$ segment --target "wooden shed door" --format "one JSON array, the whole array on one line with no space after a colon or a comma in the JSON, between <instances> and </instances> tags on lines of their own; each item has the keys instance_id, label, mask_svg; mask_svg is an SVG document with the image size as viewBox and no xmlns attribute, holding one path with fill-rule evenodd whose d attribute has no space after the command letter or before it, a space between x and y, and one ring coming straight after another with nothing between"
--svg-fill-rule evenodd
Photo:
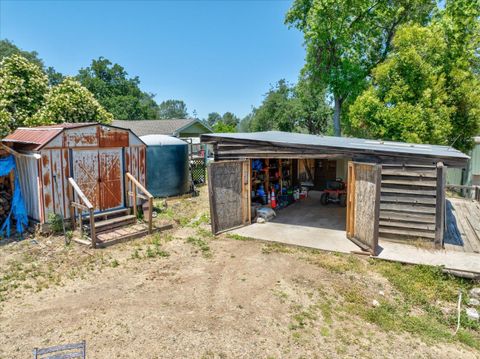
<instances>
[{"instance_id":1,"label":"wooden shed door","mask_svg":"<svg viewBox=\"0 0 480 359\"><path fill-rule=\"evenodd\" d=\"M87 198L97 210L100 209L99 182L98 150L73 150L73 178Z\"/></svg>"},{"instance_id":2,"label":"wooden shed door","mask_svg":"<svg viewBox=\"0 0 480 359\"><path fill-rule=\"evenodd\" d=\"M123 206L123 176L122 149L114 149L90 150L73 150L73 177L82 191L90 201L97 211L102 211Z\"/></svg>"},{"instance_id":3,"label":"wooden shed door","mask_svg":"<svg viewBox=\"0 0 480 359\"><path fill-rule=\"evenodd\" d=\"M123 182L122 155L122 151L119 147L115 149L105 149L99 150L99 165L100 199L100 209L105 210L123 206Z\"/></svg>"},{"instance_id":4,"label":"wooden shed door","mask_svg":"<svg viewBox=\"0 0 480 359\"><path fill-rule=\"evenodd\" d=\"M208 180L212 229L213 233L217 234L221 232L248 224L250 220L250 178L249 161L224 161L211 163L208 168Z\"/></svg>"},{"instance_id":5,"label":"wooden shed door","mask_svg":"<svg viewBox=\"0 0 480 359\"><path fill-rule=\"evenodd\" d=\"M348 197L347 206L347 237L363 249L368 251L374 255L377 255L379 225L380 198L381 180L381 166L376 164L366 163L348 162L348 182L347 193Z\"/></svg>"}]
</instances>

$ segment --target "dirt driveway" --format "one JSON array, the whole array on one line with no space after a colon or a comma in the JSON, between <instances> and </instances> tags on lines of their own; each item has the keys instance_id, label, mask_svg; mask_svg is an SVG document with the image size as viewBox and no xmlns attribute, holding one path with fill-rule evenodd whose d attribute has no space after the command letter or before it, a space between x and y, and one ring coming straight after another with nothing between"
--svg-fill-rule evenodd
<instances>
[{"instance_id":1,"label":"dirt driveway","mask_svg":"<svg viewBox=\"0 0 480 359\"><path fill-rule=\"evenodd\" d=\"M39 289L18 277L15 288L0 303L0 358L30 358L32 347L87 340L87 358L383 358L387 357L448 358L478 358L480 354L472 348L458 342L429 340L406 333L384 330L375 324L361 319L351 304L369 306L374 298L395 296L395 290L385 278L375 273L366 275L364 268L369 263L363 258L317 253L254 241L223 236L215 239L208 235L208 225L197 217L187 225L179 225L174 230L156 237L123 244L94 252L76 249L50 269L55 283ZM0 257L4 269L11 262L14 250L10 249ZM81 256L97 258L76 263L73 259ZM24 243L23 250L35 244ZM358 287L358 295L350 289ZM76 275L67 276L72 270Z\"/></svg>"}]
</instances>

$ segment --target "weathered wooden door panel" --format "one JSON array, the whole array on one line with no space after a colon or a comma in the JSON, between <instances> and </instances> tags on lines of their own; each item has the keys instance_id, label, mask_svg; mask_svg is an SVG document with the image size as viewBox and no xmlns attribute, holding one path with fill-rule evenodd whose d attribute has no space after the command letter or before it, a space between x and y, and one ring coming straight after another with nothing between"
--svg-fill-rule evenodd
<instances>
[{"instance_id":1,"label":"weathered wooden door panel","mask_svg":"<svg viewBox=\"0 0 480 359\"><path fill-rule=\"evenodd\" d=\"M378 232L380 204L381 174L381 165L366 163L349 162L348 167L348 184L347 193L348 197L347 206L347 237L363 249L369 251L375 255L378 245Z\"/></svg>"},{"instance_id":2,"label":"weathered wooden door panel","mask_svg":"<svg viewBox=\"0 0 480 359\"><path fill-rule=\"evenodd\" d=\"M208 168L208 182L209 190L212 231L216 234L220 232L248 224L250 220L250 213L249 209L250 205L249 186L249 165L248 161L224 161L211 163Z\"/></svg>"},{"instance_id":3,"label":"weathered wooden door panel","mask_svg":"<svg viewBox=\"0 0 480 359\"><path fill-rule=\"evenodd\" d=\"M100 210L99 182L98 159L98 150L73 150L73 177L76 182L82 191L95 208L96 210Z\"/></svg>"},{"instance_id":4,"label":"weathered wooden door panel","mask_svg":"<svg viewBox=\"0 0 480 359\"><path fill-rule=\"evenodd\" d=\"M99 150L100 192L100 209L105 210L123 206L123 180L122 175L123 171L122 164L122 151L119 147L115 149L103 149Z\"/></svg>"}]
</instances>

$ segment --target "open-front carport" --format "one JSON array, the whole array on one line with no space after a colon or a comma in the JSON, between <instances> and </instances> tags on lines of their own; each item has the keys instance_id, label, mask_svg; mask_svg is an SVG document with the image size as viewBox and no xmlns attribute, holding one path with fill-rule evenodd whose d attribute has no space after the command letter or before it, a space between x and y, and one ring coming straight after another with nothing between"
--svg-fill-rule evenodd
<instances>
[{"instance_id":1,"label":"open-front carport","mask_svg":"<svg viewBox=\"0 0 480 359\"><path fill-rule=\"evenodd\" d=\"M265 230L256 224L238 231L246 233L258 226L257 237L264 236L276 241L297 242L304 236L307 247L319 247L321 243L335 243L334 237L350 239L352 248L358 247L374 255L379 254L378 238L404 243L418 241L436 248L443 248L445 221L445 173L447 167L464 167L469 157L450 147L374 140L308 135L270 131L255 133L213 134L202 135L201 141L213 145L215 160L209 167L209 189L213 232L217 233L250 225L254 217L252 203L258 200L258 193L253 191L256 178L253 166L255 161L261 161L265 172L267 192L276 192L277 197L283 193L285 184L294 188L303 186L302 167L312 182L314 189L322 191L321 181L342 174L346 185L347 194L346 209L338 210L339 204L331 204L323 208L314 197L315 192L306 200L301 200L279 211L276 219L264 225ZM287 164L291 170L285 178L282 174L283 164ZM336 171L331 170L329 163L336 163ZM268 172L273 168L274 176Z\"/></svg>"}]
</instances>

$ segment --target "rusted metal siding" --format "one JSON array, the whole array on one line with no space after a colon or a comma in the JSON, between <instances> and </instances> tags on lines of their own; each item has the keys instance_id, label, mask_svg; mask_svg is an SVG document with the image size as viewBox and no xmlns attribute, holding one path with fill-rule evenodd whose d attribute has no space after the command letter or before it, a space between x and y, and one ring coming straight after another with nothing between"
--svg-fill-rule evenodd
<instances>
[{"instance_id":1,"label":"rusted metal siding","mask_svg":"<svg viewBox=\"0 0 480 359\"><path fill-rule=\"evenodd\" d=\"M80 147L89 147L93 148L98 147L98 130L99 126L90 126L88 127L79 128L73 129L69 129L63 132L63 142L62 147L67 147L71 148Z\"/></svg>"},{"instance_id":2,"label":"rusted metal siding","mask_svg":"<svg viewBox=\"0 0 480 359\"><path fill-rule=\"evenodd\" d=\"M98 127L99 147L103 148L108 147L129 147L129 131L122 130L114 128L100 126Z\"/></svg>"},{"instance_id":3,"label":"rusted metal siding","mask_svg":"<svg viewBox=\"0 0 480 359\"><path fill-rule=\"evenodd\" d=\"M39 181L37 159L32 157L20 156L15 157L20 183L20 184L28 216L33 219L39 221L41 220L40 213L39 188Z\"/></svg>"},{"instance_id":4,"label":"rusted metal siding","mask_svg":"<svg viewBox=\"0 0 480 359\"><path fill-rule=\"evenodd\" d=\"M51 150L42 150L41 153L40 165L41 169L41 179L43 199L43 216L44 220L48 220L49 213L54 213L54 199L52 179L51 154Z\"/></svg>"}]
</instances>

